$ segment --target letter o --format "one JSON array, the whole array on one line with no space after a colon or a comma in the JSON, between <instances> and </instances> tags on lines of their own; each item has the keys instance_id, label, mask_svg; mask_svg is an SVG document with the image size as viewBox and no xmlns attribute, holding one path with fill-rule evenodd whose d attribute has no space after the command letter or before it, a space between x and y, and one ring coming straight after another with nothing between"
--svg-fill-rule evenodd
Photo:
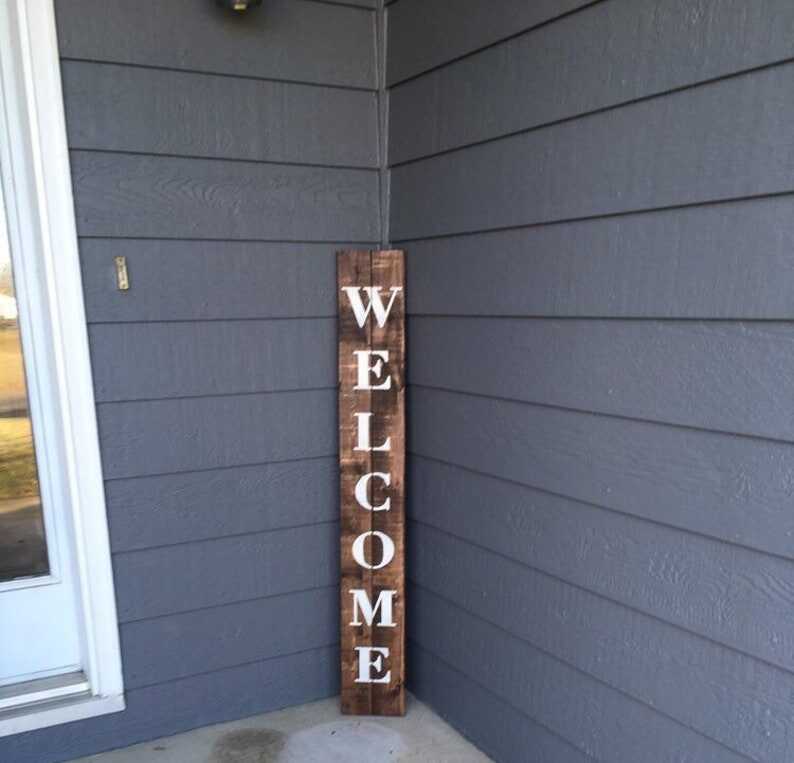
<instances>
[{"instance_id":1,"label":"letter o","mask_svg":"<svg viewBox=\"0 0 794 763\"><path fill-rule=\"evenodd\" d=\"M375 570L381 569L390 563L394 557L395 553L395 547L391 538L385 534L379 531L368 531L358 536L353 543L352 548L353 558L358 564L366 569ZM377 537L381 540L383 556L379 565L372 565L367 562L364 556L364 544L367 536Z\"/></svg>"}]
</instances>

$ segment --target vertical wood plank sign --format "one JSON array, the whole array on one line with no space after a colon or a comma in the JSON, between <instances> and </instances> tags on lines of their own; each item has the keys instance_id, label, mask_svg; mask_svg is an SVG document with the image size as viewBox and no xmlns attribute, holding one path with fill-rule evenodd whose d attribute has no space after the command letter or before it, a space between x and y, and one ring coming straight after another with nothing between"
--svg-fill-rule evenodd
<instances>
[{"instance_id":1,"label":"vertical wood plank sign","mask_svg":"<svg viewBox=\"0 0 794 763\"><path fill-rule=\"evenodd\" d=\"M404 550L404 503L405 435L404 427L405 333L404 255L402 251L342 251L337 254L339 322L339 427L341 518L341 709L344 714L401 715L405 713L404 618L405 611Z\"/></svg>"}]
</instances>

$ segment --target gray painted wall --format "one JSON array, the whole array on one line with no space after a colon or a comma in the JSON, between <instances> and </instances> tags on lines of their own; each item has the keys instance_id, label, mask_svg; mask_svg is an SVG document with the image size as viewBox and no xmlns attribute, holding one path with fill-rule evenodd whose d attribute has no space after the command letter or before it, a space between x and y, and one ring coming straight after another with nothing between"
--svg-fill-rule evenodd
<instances>
[{"instance_id":1,"label":"gray painted wall","mask_svg":"<svg viewBox=\"0 0 794 763\"><path fill-rule=\"evenodd\" d=\"M784 763L794 759L794 428L789 381L794 374L794 154L790 130L794 117L794 6L787 0L610 0L592 3L397 0L388 6L389 160L391 168L390 239L409 251L410 443L409 628L412 689L499 761L728 762L747 760Z\"/></svg>"},{"instance_id":2,"label":"gray painted wall","mask_svg":"<svg viewBox=\"0 0 794 763\"><path fill-rule=\"evenodd\" d=\"M333 694L337 689L337 531L334 250L341 244L370 245L389 237L409 250L410 442L409 628L412 689L499 761L722 763L794 760L794 447L794 419L787 382L794 372L794 172L791 135L794 70L794 8L788 0L501 0L403 0L387 4L390 201L381 166L379 33L376 0L272 0L240 19L195 0L139 5L122 0L60 0L57 9L80 241L114 558L128 708L119 714L0 740L0 760L46 763ZM128 257L132 290L115 291L113 256Z\"/></svg>"},{"instance_id":3,"label":"gray painted wall","mask_svg":"<svg viewBox=\"0 0 794 763\"><path fill-rule=\"evenodd\" d=\"M48 763L334 694L338 687L335 297L335 249L340 245L380 242L379 157L375 1L270 0L241 18L216 9L213 0L175 0L144 4L120 0L59 0L57 14L70 147L115 574L128 710L122 713L0 740L0 760L12 763ZM132 290L116 291L113 261L115 255L127 256Z\"/></svg>"}]
</instances>

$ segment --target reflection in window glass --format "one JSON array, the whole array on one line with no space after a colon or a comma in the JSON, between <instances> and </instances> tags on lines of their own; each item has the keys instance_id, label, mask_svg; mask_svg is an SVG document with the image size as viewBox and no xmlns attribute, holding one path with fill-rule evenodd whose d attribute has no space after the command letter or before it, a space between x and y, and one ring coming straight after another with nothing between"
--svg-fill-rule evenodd
<instances>
[{"instance_id":1,"label":"reflection in window glass","mask_svg":"<svg viewBox=\"0 0 794 763\"><path fill-rule=\"evenodd\" d=\"M47 574L48 561L35 455L28 404L17 309L10 256L4 236L0 235L0 581L7 581L15 578Z\"/></svg>"}]
</instances>

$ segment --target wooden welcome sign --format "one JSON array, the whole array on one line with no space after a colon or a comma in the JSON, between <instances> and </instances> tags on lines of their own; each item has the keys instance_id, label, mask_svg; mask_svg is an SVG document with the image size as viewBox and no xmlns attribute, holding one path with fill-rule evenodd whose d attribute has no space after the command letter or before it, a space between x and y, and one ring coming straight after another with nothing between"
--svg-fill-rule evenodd
<instances>
[{"instance_id":1,"label":"wooden welcome sign","mask_svg":"<svg viewBox=\"0 0 794 763\"><path fill-rule=\"evenodd\" d=\"M348 714L401 715L405 713L404 618L405 611L404 552L404 495L405 441L404 406L405 330L404 258L402 251L342 251L337 254L339 321L339 402L341 525L341 710Z\"/></svg>"}]
</instances>

